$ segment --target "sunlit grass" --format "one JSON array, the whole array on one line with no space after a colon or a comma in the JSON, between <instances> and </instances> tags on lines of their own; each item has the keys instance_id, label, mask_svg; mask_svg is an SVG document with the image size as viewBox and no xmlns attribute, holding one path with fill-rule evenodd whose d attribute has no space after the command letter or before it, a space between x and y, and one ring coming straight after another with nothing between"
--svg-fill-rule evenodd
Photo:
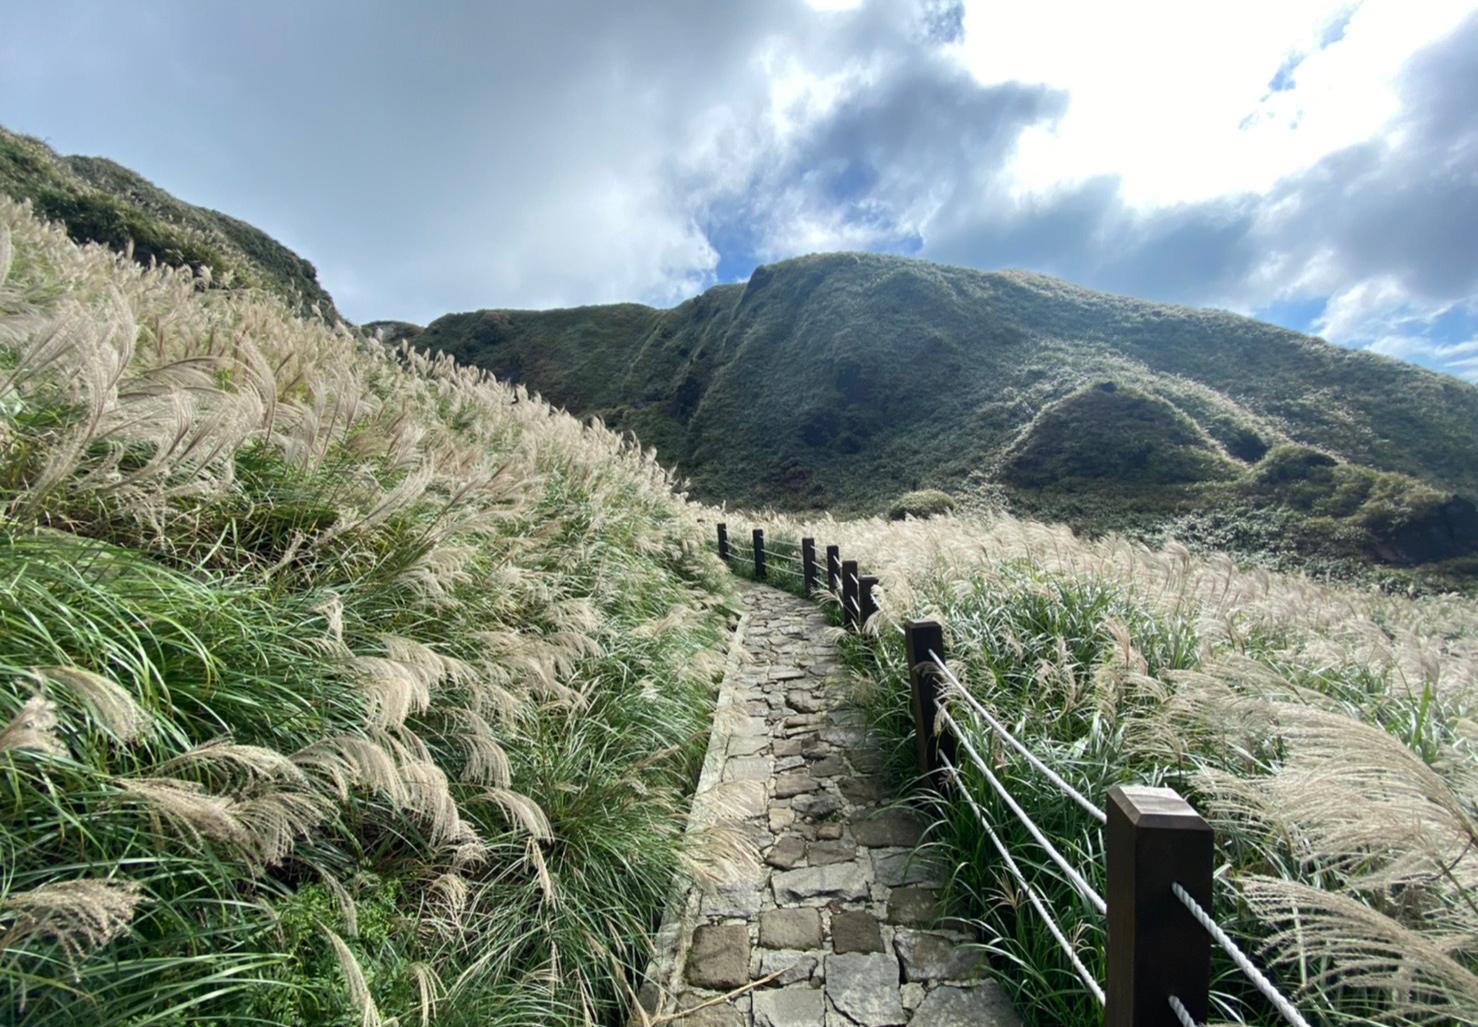
<instances>
[{"instance_id":1,"label":"sunlit grass","mask_svg":"<svg viewBox=\"0 0 1478 1027\"><path fill-rule=\"evenodd\" d=\"M684 854L682 826L713 700L727 584L670 478L650 457L597 425L585 426L486 376L299 319L262 293L203 291L186 271L144 271L95 247L82 249L0 200L0 1014L34 1025L236 1023L609 1023L620 1019L648 958L649 939Z\"/></svg>"},{"instance_id":2,"label":"sunlit grass","mask_svg":"<svg viewBox=\"0 0 1478 1027\"><path fill-rule=\"evenodd\" d=\"M977 698L1065 778L1098 801L1116 783L1169 784L1191 799L1218 830L1217 913L1317 1023L1464 1023L1478 1014L1478 603L1452 595L1410 599L1348 589L1191 555L1178 545L1157 551L1114 538L1085 543L1064 530L1002 518L800 523L757 516L780 543L811 535L882 578L880 617L843 647L892 746L890 763L900 784L914 783L913 746L901 621L933 617L945 625L949 664ZM1100 1023L1101 1013L1005 870L963 799L918 793L936 817L927 841L953 871L949 895L955 912L973 918L1024 1018L1033 1024ZM962 712L971 740L1033 817L1102 891L1102 834L1093 820ZM977 774L966 768L967 785L1034 880L1093 974L1103 975L1103 926ZM1214 1019L1273 1024L1277 1016L1219 956L1213 986Z\"/></svg>"}]
</instances>

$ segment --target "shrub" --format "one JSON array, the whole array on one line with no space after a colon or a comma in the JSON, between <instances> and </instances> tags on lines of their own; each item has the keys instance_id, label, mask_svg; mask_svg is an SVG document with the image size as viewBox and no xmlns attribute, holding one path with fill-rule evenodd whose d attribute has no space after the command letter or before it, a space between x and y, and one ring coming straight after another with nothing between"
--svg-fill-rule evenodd
<instances>
[{"instance_id":1,"label":"shrub","mask_svg":"<svg viewBox=\"0 0 1478 1027\"><path fill-rule=\"evenodd\" d=\"M935 489L924 489L905 493L895 500L888 510L888 518L895 521L909 518L924 519L953 512L955 501L948 493Z\"/></svg>"}]
</instances>

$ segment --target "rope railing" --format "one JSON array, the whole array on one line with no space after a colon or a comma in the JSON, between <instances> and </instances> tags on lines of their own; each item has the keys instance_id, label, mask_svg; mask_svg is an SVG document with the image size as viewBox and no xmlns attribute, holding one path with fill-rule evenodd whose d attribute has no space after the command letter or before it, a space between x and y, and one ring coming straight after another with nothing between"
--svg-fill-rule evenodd
<instances>
[{"instance_id":1,"label":"rope railing","mask_svg":"<svg viewBox=\"0 0 1478 1027\"><path fill-rule=\"evenodd\" d=\"M1267 977L1257 968L1237 944L1213 919L1179 882L1171 884L1171 891L1196 921L1223 950L1252 984L1274 1007L1287 1022L1295 1027L1311 1027L1297 1009Z\"/></svg>"},{"instance_id":2,"label":"rope railing","mask_svg":"<svg viewBox=\"0 0 1478 1027\"><path fill-rule=\"evenodd\" d=\"M1210 1007L1210 941L1214 941L1292 1027L1308 1027L1307 1021L1205 910L1211 902L1214 856L1211 828L1185 800L1167 787L1116 786L1108 790L1106 805L1097 805L1036 754L972 693L946 663L943 626L934 621L906 621L896 626L903 633L912 698L915 743L920 773L940 791L961 797L1084 987L1104 1009L1107 1027L1199 1027ZM976 747L976 740L995 736L1103 829L1106 893L1098 891L1019 802ZM1106 920L1106 983L1097 981L1056 919L1041 891L1027 877L995 825L969 789L962 762L977 772L1083 903ZM838 599L844 626L858 632L877 615L877 578L862 574L855 560L843 560L837 546L826 546L824 565L818 562L814 539L801 539L801 557L766 550L762 529L753 529L753 546L732 546L722 523L718 527L720 556L744 555L753 560L757 578L766 578L767 556L786 574L800 576L806 596L828 591ZM970 712L976 733L967 732L956 714ZM1056 881L1052 868L1043 865L1038 872ZM1167 903L1183 913L1167 912Z\"/></svg>"},{"instance_id":3,"label":"rope railing","mask_svg":"<svg viewBox=\"0 0 1478 1027\"><path fill-rule=\"evenodd\" d=\"M953 695L960 699L1004 741L1027 760L1029 764L1101 824L1106 823L1106 814L1036 756L993 716L979 701L974 698L937 654L931 650L928 655L936 667L953 687Z\"/></svg>"},{"instance_id":4,"label":"rope railing","mask_svg":"<svg viewBox=\"0 0 1478 1027\"><path fill-rule=\"evenodd\" d=\"M1105 993L1081 959L1035 889L1022 872L1005 844L992 827L984 813L966 788L955 765L944 756L943 764L959 787L959 792L966 800L978 821L1000 855L1005 865L1020 887L1084 985L1102 1006L1106 1003Z\"/></svg>"},{"instance_id":5,"label":"rope railing","mask_svg":"<svg viewBox=\"0 0 1478 1027\"><path fill-rule=\"evenodd\" d=\"M1201 1027L1188 1011L1177 995L1171 994L1167 997L1168 1003L1181 1027Z\"/></svg>"},{"instance_id":6,"label":"rope railing","mask_svg":"<svg viewBox=\"0 0 1478 1027\"><path fill-rule=\"evenodd\" d=\"M946 708L941 707L940 712L945 724L951 728L976 767L998 795L1032 837L1058 867L1082 898L1099 914L1107 914L1107 905L1104 899L1063 855L1019 804L991 770L975 749Z\"/></svg>"}]
</instances>

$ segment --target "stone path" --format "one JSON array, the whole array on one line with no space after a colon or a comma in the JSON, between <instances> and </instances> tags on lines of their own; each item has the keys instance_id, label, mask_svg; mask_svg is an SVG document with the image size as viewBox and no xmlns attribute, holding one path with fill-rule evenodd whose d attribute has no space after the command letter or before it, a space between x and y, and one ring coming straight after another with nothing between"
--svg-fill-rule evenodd
<instances>
[{"instance_id":1,"label":"stone path","mask_svg":"<svg viewBox=\"0 0 1478 1027\"><path fill-rule=\"evenodd\" d=\"M651 1015L687 1027L966 1027L1018 1027L1019 1021L999 986L985 979L982 957L964 934L937 927L938 872L913 851L923 824L907 810L887 806L878 746L868 737L862 712L852 704L823 615L812 605L779 590L746 584L741 625L743 658L731 660L689 829L736 833L760 857L692 887L666 925L653 978L642 1004ZM737 995L732 993L774 973L775 979Z\"/></svg>"}]
</instances>

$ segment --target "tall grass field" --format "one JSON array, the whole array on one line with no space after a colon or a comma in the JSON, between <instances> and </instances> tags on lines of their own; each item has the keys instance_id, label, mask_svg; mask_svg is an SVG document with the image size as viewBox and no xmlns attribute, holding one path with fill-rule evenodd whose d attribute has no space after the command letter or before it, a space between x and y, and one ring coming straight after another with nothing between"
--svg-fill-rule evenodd
<instances>
[{"instance_id":1,"label":"tall grass field","mask_svg":"<svg viewBox=\"0 0 1478 1027\"><path fill-rule=\"evenodd\" d=\"M1390 596L1237 565L1227 558L1198 558L1176 544L1157 551L1119 539L1086 542L1064 529L990 516L895 522L761 519L784 553L809 534L880 577L879 615L845 645L893 750L894 766L906 791L915 781L902 620L932 618L945 625L948 664L969 691L1067 781L1099 803L1116 783L1168 784L1190 800L1216 828L1216 917L1315 1024L1454 1024L1478 1022L1478 604L1468 598ZM950 905L975 924L1022 1016L1032 1026L1100 1023L1102 1014L961 797L934 796L928 846L951 868ZM1103 836L1097 823L956 704L967 738L1032 817L1103 893ZM1104 979L1104 925L976 771L964 760L966 790L982 807L1092 974ZM1284 1022L1216 949L1212 1021L1263 1024ZM798 575L776 560L769 577L797 589Z\"/></svg>"},{"instance_id":2,"label":"tall grass field","mask_svg":"<svg viewBox=\"0 0 1478 1027\"><path fill-rule=\"evenodd\" d=\"M632 445L478 373L298 317L268 294L217 288L188 270L147 269L96 246L78 246L21 205L0 198L0 1021L36 1027L206 1024L581 1024L617 1022L635 987L670 883L687 858L681 839L687 799L705 743L724 640L728 582L667 473Z\"/></svg>"}]
</instances>

